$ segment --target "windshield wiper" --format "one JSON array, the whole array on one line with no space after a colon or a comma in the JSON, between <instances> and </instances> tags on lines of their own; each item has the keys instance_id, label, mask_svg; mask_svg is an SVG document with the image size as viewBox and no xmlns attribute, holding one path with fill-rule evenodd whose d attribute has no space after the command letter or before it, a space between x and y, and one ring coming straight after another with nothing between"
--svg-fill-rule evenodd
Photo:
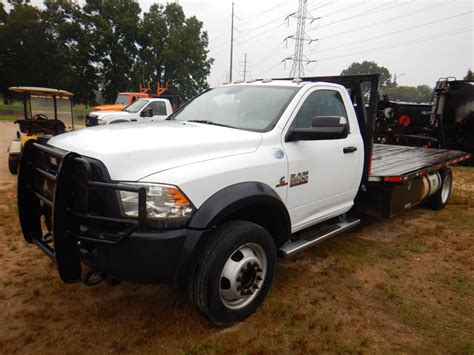
<instances>
[{"instance_id":1,"label":"windshield wiper","mask_svg":"<svg viewBox=\"0 0 474 355\"><path fill-rule=\"evenodd\" d=\"M206 124L219 126L231 128L237 128L235 127L230 125L226 125L224 124L218 123L208 120L189 120L186 122L192 122Z\"/></svg>"}]
</instances>

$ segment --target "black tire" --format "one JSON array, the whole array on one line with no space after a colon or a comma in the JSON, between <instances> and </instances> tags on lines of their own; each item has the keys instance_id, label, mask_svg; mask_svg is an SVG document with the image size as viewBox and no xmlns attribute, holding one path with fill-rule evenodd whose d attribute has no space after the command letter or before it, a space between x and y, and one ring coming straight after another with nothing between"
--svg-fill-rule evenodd
<instances>
[{"instance_id":1,"label":"black tire","mask_svg":"<svg viewBox=\"0 0 474 355\"><path fill-rule=\"evenodd\" d=\"M224 326L241 321L252 315L264 300L270 288L275 273L277 252L275 244L270 234L263 228L256 224L246 221L231 221L220 226L212 232L188 281L188 289L191 300L199 312L212 323L219 326ZM233 290L241 290L236 302L242 302L242 304L231 304L234 300L226 300L222 294L223 289L228 288L227 293L232 291L231 282L223 276L224 266L228 265L232 267L243 264L243 268L236 267L232 270L239 270L233 275L238 276L234 281L234 286L240 285ZM260 260L258 267L256 262L248 262L253 252L253 248L258 251L254 256L260 255L263 261L262 250L265 255L265 264ZM257 288L254 293L242 296L243 292L248 292ZM241 254L242 258L238 260Z\"/></svg>"},{"instance_id":2,"label":"black tire","mask_svg":"<svg viewBox=\"0 0 474 355\"><path fill-rule=\"evenodd\" d=\"M17 175L18 173L19 164L19 160L17 159L9 159L8 161L8 165L10 173L13 175Z\"/></svg>"},{"instance_id":3,"label":"black tire","mask_svg":"<svg viewBox=\"0 0 474 355\"><path fill-rule=\"evenodd\" d=\"M444 169L439 171L441 178L441 185L437 192L431 196L427 200L427 205L431 208L435 210L440 210L445 208L448 203L452 190L452 173L450 169Z\"/></svg>"}]
</instances>

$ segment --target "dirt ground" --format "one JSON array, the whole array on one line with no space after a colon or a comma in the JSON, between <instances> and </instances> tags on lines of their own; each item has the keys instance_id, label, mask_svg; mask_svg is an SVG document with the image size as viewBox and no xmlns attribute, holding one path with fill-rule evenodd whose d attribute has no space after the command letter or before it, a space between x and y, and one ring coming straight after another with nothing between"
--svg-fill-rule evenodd
<instances>
[{"instance_id":1,"label":"dirt ground","mask_svg":"<svg viewBox=\"0 0 474 355\"><path fill-rule=\"evenodd\" d=\"M267 299L257 313L241 324L225 329L213 328L193 310L185 294L172 286L140 285L125 283L112 287L105 283L94 287L87 287L81 284L66 285L60 281L51 261L35 247L23 241L17 221L14 178L5 175L6 157L2 151L0 168L0 353L114 353L121 352L144 353L360 353L474 353L474 168L457 168L454 175L455 189L449 207L439 212L419 207L390 220L367 220L357 229L323 243L287 261L280 261L274 283ZM9 145L4 140L7 124L0 123L0 148Z\"/></svg>"},{"instance_id":2,"label":"dirt ground","mask_svg":"<svg viewBox=\"0 0 474 355\"><path fill-rule=\"evenodd\" d=\"M11 175L8 170L8 154L7 150L10 146L11 142L16 136L16 131L18 130L18 126L12 122L4 121L0 121L0 183L13 183L16 181L15 176Z\"/></svg>"}]
</instances>

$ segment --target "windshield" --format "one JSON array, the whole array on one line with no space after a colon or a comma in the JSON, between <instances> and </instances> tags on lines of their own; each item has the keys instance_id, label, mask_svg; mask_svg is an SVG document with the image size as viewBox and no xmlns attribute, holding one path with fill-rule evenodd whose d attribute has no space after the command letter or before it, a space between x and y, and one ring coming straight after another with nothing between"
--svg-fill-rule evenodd
<instances>
[{"instance_id":1,"label":"windshield","mask_svg":"<svg viewBox=\"0 0 474 355\"><path fill-rule=\"evenodd\" d=\"M36 115L40 115L45 118L49 120L55 120L54 100L52 97L46 96L35 96L31 95L29 102L30 106L31 117L39 117ZM67 131L73 129L72 119L71 102L69 98L61 98L57 97L56 100L57 115L57 119L63 122Z\"/></svg>"},{"instance_id":2,"label":"windshield","mask_svg":"<svg viewBox=\"0 0 474 355\"><path fill-rule=\"evenodd\" d=\"M271 130L274 126L291 99L298 89L298 87L259 86L254 85L250 86L238 86L220 87L209 91L196 98L170 118L185 121L197 121L203 123L221 125L239 129L263 132Z\"/></svg>"},{"instance_id":3,"label":"windshield","mask_svg":"<svg viewBox=\"0 0 474 355\"><path fill-rule=\"evenodd\" d=\"M145 100L141 99L136 101L124 109L124 111L132 113L136 113L142 109L148 102L148 100Z\"/></svg>"},{"instance_id":4,"label":"windshield","mask_svg":"<svg viewBox=\"0 0 474 355\"><path fill-rule=\"evenodd\" d=\"M129 96L127 95L118 95L116 100L115 104L126 106L128 105L129 101Z\"/></svg>"}]
</instances>

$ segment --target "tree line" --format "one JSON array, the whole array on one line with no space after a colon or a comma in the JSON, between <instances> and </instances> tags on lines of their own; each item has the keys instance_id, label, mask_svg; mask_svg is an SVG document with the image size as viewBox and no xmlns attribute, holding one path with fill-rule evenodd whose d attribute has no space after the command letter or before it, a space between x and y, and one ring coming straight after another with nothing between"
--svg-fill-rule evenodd
<instances>
[{"instance_id":1,"label":"tree line","mask_svg":"<svg viewBox=\"0 0 474 355\"><path fill-rule=\"evenodd\" d=\"M380 74L381 88L381 95L387 95L390 100L423 103L431 103L433 92L433 88L427 85L409 86L400 86L396 81L396 77L392 75L387 68L379 65L373 61L364 61L360 63L355 62L341 72L341 75L373 74L377 73ZM471 70L468 68L467 75L463 78L466 80L474 80L474 76Z\"/></svg>"},{"instance_id":2,"label":"tree line","mask_svg":"<svg viewBox=\"0 0 474 355\"><path fill-rule=\"evenodd\" d=\"M66 0L45 0L41 9L21 0L9 0L8 12L4 3L0 1L0 93L9 96L8 87L22 85L53 87L70 91L75 94L75 102L93 105L96 101L95 91L99 90L106 101L113 101L119 91L138 91L140 83L169 84L169 93L178 94L184 99L190 98L208 87L207 79L213 59L208 57L208 35L203 29L203 24L195 17L186 17L181 6L175 2L164 5L154 4L144 13L136 0L84 0L83 5Z\"/></svg>"}]
</instances>

